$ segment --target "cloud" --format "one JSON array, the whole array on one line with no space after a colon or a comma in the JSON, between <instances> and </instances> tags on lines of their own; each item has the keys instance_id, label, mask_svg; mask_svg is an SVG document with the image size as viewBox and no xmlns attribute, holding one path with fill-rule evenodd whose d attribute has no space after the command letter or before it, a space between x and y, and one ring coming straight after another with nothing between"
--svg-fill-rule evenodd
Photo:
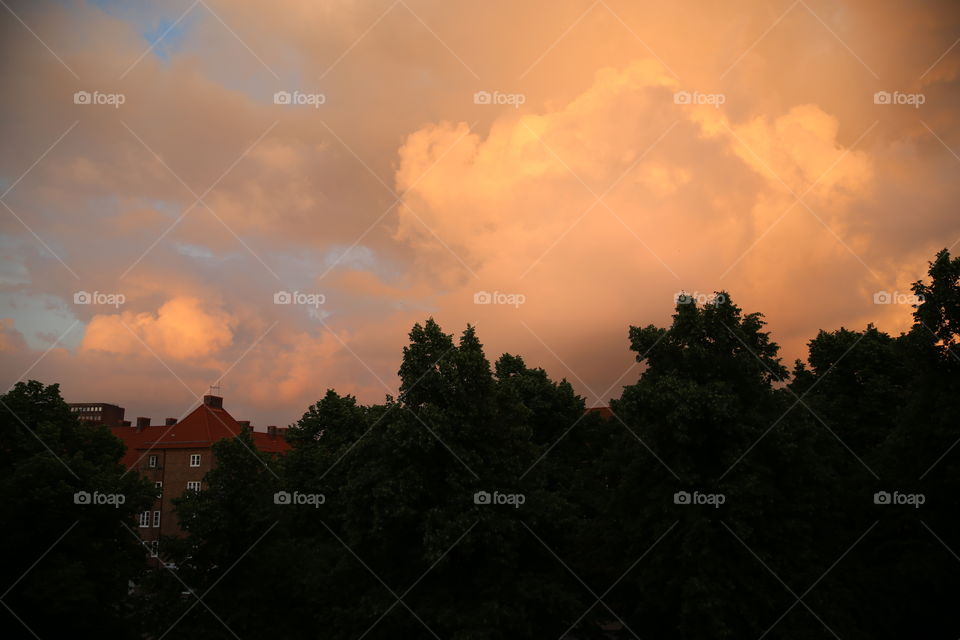
<instances>
[{"instance_id":1,"label":"cloud","mask_svg":"<svg viewBox=\"0 0 960 640\"><path fill-rule=\"evenodd\" d=\"M165 302L154 314L147 312L141 313L127 312L94 316L88 324L80 350L96 350L119 355L141 354L146 348L163 358L202 360L223 350L231 345L234 337L233 330L236 325L236 318L222 310L205 308L201 300L189 297L178 297Z\"/></svg>"},{"instance_id":2,"label":"cloud","mask_svg":"<svg viewBox=\"0 0 960 640\"><path fill-rule=\"evenodd\" d=\"M668 323L675 292L728 289L745 309L764 311L788 358L800 357L817 329L876 323L893 332L909 324L909 308L872 303L875 290L907 290L936 250L960 238L956 212L960 48L953 48L960 16L948 1L909 5L852 0L778 7L750 0L691 8L684 3L537 1L383 3L210 0L193 8L158 56L144 35L176 20L185 7L11 2L11 7L73 71L67 69L15 18L0 22L0 75L7 100L0 107L0 190L17 217L0 207L4 236L0 306L3 377L12 380L32 366L30 375L63 382L67 397L121 402L133 412L174 413L221 378L230 407L261 424L292 421L329 386L378 402L395 382L401 351L411 324L433 314L450 333L475 322L491 357L510 350L604 401L636 374L626 338L628 324ZM300 306L272 304L278 290L324 293L323 319ZM122 292L127 300L120 309L72 305L76 290ZM73 104L75 90L124 93L120 109ZM324 93L320 109L272 104L277 90ZM876 91L924 92L922 108L873 104ZM478 90L524 94L521 107L474 104ZM473 304L477 291L524 294L521 306ZM724 96L722 105L675 103L677 91ZM75 319L80 323L53 350L42 354Z\"/></svg>"}]
</instances>

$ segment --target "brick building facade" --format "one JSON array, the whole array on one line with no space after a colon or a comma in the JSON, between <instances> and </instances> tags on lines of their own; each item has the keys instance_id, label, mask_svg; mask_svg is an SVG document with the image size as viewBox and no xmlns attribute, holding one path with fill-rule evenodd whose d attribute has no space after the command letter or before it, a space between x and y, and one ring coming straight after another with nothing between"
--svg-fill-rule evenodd
<instances>
[{"instance_id":1,"label":"brick building facade","mask_svg":"<svg viewBox=\"0 0 960 640\"><path fill-rule=\"evenodd\" d=\"M149 511L142 513L136 524L141 537L155 553L161 536L173 536L182 535L172 501L190 489L201 490L205 488L204 477L214 464L212 445L221 439L235 437L243 430L250 431L258 451L269 453L283 453L290 448L284 437L285 430L270 426L267 433L253 431L248 421L238 422L223 407L222 397L205 395L202 404L180 421L168 417L163 425L150 425L150 418L139 417L135 426L113 426L110 431L126 444L126 452L122 462L128 469L135 470L156 485L158 494L157 500Z\"/></svg>"}]
</instances>

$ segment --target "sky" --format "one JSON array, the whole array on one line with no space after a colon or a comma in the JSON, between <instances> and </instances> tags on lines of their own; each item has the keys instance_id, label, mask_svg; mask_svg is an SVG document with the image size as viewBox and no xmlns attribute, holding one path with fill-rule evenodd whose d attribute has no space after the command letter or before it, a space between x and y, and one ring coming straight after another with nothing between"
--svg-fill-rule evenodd
<instances>
[{"instance_id":1,"label":"sky","mask_svg":"<svg viewBox=\"0 0 960 640\"><path fill-rule=\"evenodd\" d=\"M230 413L259 427L290 424L331 387L369 404L396 394L402 349L413 324L432 316L450 334L474 325L491 361L506 351L571 382L589 405L605 405L642 371L629 348L629 326L669 325L679 291L701 302L721 289L746 312L762 312L787 364L806 355L806 343L822 329L877 327L895 335L911 325L910 289L938 250L960 242L960 83L960 8L953 2L782 0L770 1L496 0L474 3L446 0L172 0L168 2L4 1L0 3L0 388L29 378L59 384L67 402L109 402L126 407L128 417L183 417L215 383Z\"/></svg>"}]
</instances>

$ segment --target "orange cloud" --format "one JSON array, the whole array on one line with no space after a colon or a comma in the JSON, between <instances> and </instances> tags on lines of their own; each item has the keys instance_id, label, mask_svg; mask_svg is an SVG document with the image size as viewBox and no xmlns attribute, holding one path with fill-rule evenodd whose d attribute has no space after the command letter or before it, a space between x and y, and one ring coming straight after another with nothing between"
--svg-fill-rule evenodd
<instances>
[{"instance_id":1,"label":"orange cloud","mask_svg":"<svg viewBox=\"0 0 960 640\"><path fill-rule=\"evenodd\" d=\"M232 344L236 319L230 314L221 310L205 308L201 300L190 297L176 297L164 303L155 314L147 312L142 313L126 312L94 316L88 325L80 349L124 355L141 354L148 348L161 357L168 357L176 359L203 358L216 354Z\"/></svg>"},{"instance_id":2,"label":"orange cloud","mask_svg":"<svg viewBox=\"0 0 960 640\"><path fill-rule=\"evenodd\" d=\"M16 319L0 328L3 374L11 380L37 362L30 375L61 381L73 400L96 396L155 414L193 399L227 372L223 385L247 417L278 422L294 418L328 386L359 393L364 401L378 401L395 380L402 346L411 323L433 314L449 332L474 321L491 357L509 350L600 395L633 363L625 338L628 324L668 323L674 292L729 289L740 306L765 312L788 357L801 357L816 329L877 323L893 332L909 323L908 307L872 304L876 290L906 291L936 250L960 237L957 215L960 127L956 118L960 15L947 3L811 2L779 7L751 0L711 5L615 0L588 6L578 0L388 3L211 0L198 4L154 50L143 36L145 24L171 24L181 13L156 2L122 12L107 3L10 5L78 77L66 69L15 19L0 21L0 73L7 98L0 108L0 184L19 221L3 208L3 272L17 274L0 288L0 317ZM86 323L84 338L40 357L57 314ZM112 314L70 302L76 290L123 291L128 304ZM323 325L304 308L271 304L277 290L325 293ZM273 105L273 92L299 90L327 96L320 109ZM72 103L77 90L125 93L120 110ZM924 92L922 109L873 104L875 91ZM524 94L521 107L474 104L478 90ZM473 304L480 291L525 295L521 306ZM677 91L723 94L722 104L675 104ZM150 348L171 364L175 376L149 354Z\"/></svg>"}]
</instances>

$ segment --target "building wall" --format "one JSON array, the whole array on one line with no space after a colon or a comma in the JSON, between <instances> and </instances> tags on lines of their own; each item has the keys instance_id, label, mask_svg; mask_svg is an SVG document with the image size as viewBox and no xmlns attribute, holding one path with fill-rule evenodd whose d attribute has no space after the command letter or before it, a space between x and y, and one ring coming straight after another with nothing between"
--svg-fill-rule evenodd
<instances>
[{"instance_id":1,"label":"building wall","mask_svg":"<svg viewBox=\"0 0 960 640\"><path fill-rule=\"evenodd\" d=\"M125 409L116 405L104 403L70 403L71 410L81 421L96 424L102 424L109 427L117 427L122 425L124 419Z\"/></svg>"},{"instance_id":2,"label":"building wall","mask_svg":"<svg viewBox=\"0 0 960 640\"><path fill-rule=\"evenodd\" d=\"M173 449L156 449L148 450L144 449L137 451L143 457L134 469L153 483L162 482L159 496L151 508L149 527L140 527L137 520L138 531L144 540L157 540L161 536L183 536L172 500L183 495L189 481L201 481L201 490L205 488L203 477L212 468L213 456L211 448ZM191 455L200 455L200 466L190 467ZM154 527L154 511L160 511L160 527ZM157 464L155 468L150 467L150 456L157 456Z\"/></svg>"},{"instance_id":3,"label":"building wall","mask_svg":"<svg viewBox=\"0 0 960 640\"><path fill-rule=\"evenodd\" d=\"M160 534L166 536L179 536L183 535L179 527L179 521L176 516L173 500L181 496L187 489L187 481L201 481L201 489L206 488L202 482L204 476L212 467L213 454L211 448L197 448L195 449L168 449L163 452L164 459L163 480L163 493L161 501L161 521ZM200 454L200 467L190 467L190 457L194 454Z\"/></svg>"},{"instance_id":4,"label":"building wall","mask_svg":"<svg viewBox=\"0 0 960 640\"><path fill-rule=\"evenodd\" d=\"M138 451L138 456L143 455L134 468L139 473L153 483L164 480L163 476L165 463L165 451L155 449L148 452L144 450ZM160 497L151 507L150 514L149 526L141 528L139 518L136 523L141 538L148 541L158 540L164 520L164 515ZM161 511L161 527L153 527L153 511ZM157 457L156 467L151 468L149 463L151 455ZM165 483L161 489L162 495L166 493Z\"/></svg>"}]
</instances>

